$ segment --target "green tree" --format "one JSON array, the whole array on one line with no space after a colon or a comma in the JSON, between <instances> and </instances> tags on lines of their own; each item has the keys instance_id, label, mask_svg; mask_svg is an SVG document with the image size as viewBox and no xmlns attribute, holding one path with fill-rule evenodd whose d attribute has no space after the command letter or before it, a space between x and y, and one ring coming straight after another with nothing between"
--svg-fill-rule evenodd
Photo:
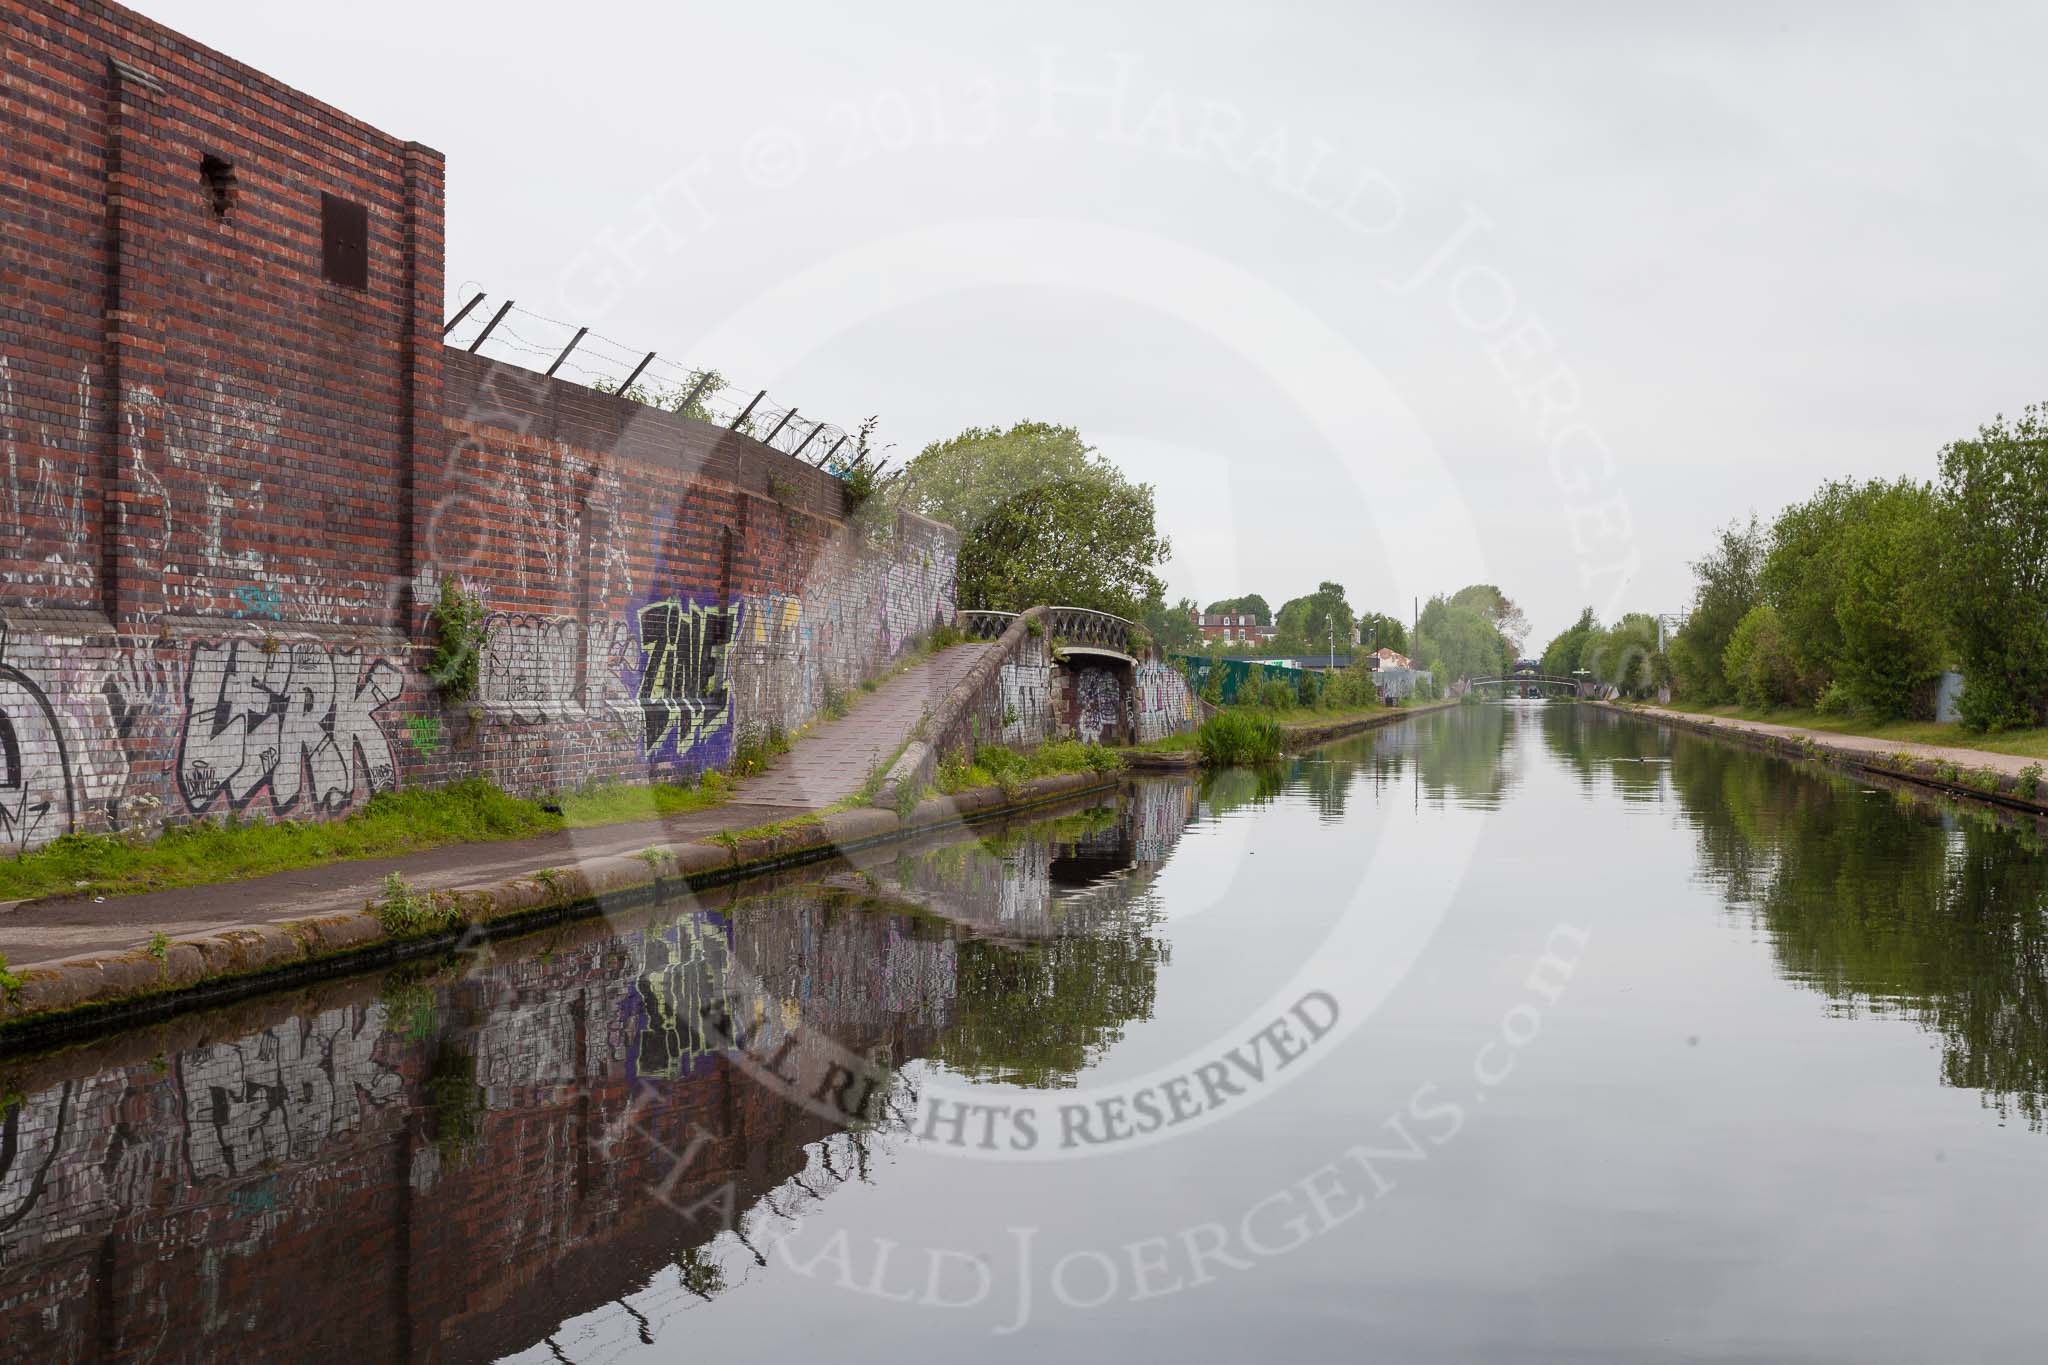
<instances>
[{"instance_id":1,"label":"green tree","mask_svg":"<svg viewBox=\"0 0 2048 1365\"><path fill-rule=\"evenodd\" d=\"M1192 599L1184 597L1170 607L1157 597L1146 604L1141 621L1161 649L1174 653L1188 653L1201 649L1202 638L1193 618L1198 608Z\"/></svg>"},{"instance_id":2,"label":"green tree","mask_svg":"<svg viewBox=\"0 0 2048 1365\"><path fill-rule=\"evenodd\" d=\"M1638 697L1650 695L1671 679L1670 669L1658 646L1659 633L1656 618L1644 613L1629 613L1606 630L1594 632L1586 638L1580 666L1588 670L1598 682L1615 688L1624 695Z\"/></svg>"},{"instance_id":3,"label":"green tree","mask_svg":"<svg viewBox=\"0 0 2048 1365\"><path fill-rule=\"evenodd\" d=\"M1588 605L1574 625L1554 637L1545 648L1541 657L1542 672L1550 676L1567 677L1581 667L1587 641L1602 631L1592 609Z\"/></svg>"},{"instance_id":4,"label":"green tree","mask_svg":"<svg viewBox=\"0 0 2048 1365\"><path fill-rule=\"evenodd\" d=\"M1425 606L1421 616L1418 644L1423 666L1433 670L1442 682L1499 675L1512 660L1512 651L1489 617L1473 607L1456 605L1442 596L1432 598Z\"/></svg>"},{"instance_id":5,"label":"green tree","mask_svg":"<svg viewBox=\"0 0 2048 1365\"><path fill-rule=\"evenodd\" d=\"M1289 600L1280 608L1276 621L1278 631L1273 646L1276 652L1307 657L1330 651L1333 637L1338 648L1348 652L1354 614L1346 601L1343 586L1331 581L1323 581L1314 594Z\"/></svg>"},{"instance_id":6,"label":"green tree","mask_svg":"<svg viewBox=\"0 0 2048 1365\"><path fill-rule=\"evenodd\" d=\"M1789 704L1798 698L1798 667L1777 609L1763 602L1746 613L1733 632L1723 657L1723 672L1743 706L1763 709Z\"/></svg>"},{"instance_id":7,"label":"green tree","mask_svg":"<svg viewBox=\"0 0 2048 1365\"><path fill-rule=\"evenodd\" d=\"M1946 611L1966 682L1958 707L1965 724L1978 730L2033 725L2048 715L2048 405L2035 404L2012 422L2000 416L1971 439L1953 442L1940 453L1942 513L1938 547L1945 574Z\"/></svg>"},{"instance_id":8,"label":"green tree","mask_svg":"<svg viewBox=\"0 0 2048 1365\"><path fill-rule=\"evenodd\" d=\"M1723 655L1738 623L1759 600L1758 576L1764 556L1765 535L1753 513L1747 523L1733 523L1719 531L1716 546L1707 556L1693 563L1696 585L1692 609L1680 634L1685 644L1673 660L1684 663L1677 676L1682 691L1695 699L1711 703L1733 700L1733 689L1723 672Z\"/></svg>"},{"instance_id":9,"label":"green tree","mask_svg":"<svg viewBox=\"0 0 2048 1365\"><path fill-rule=\"evenodd\" d=\"M1261 594L1253 593L1212 603L1204 609L1207 614L1252 614L1259 625L1265 626L1273 624L1271 608Z\"/></svg>"},{"instance_id":10,"label":"green tree","mask_svg":"<svg viewBox=\"0 0 2048 1365\"><path fill-rule=\"evenodd\" d=\"M1785 508L1772 525L1769 547L1758 573L1759 594L1775 608L1796 661L1802 701L1817 698L1833 680L1843 645L1836 612L1841 594L1843 540L1858 495L1853 481L1831 481L1805 501Z\"/></svg>"},{"instance_id":11,"label":"green tree","mask_svg":"<svg viewBox=\"0 0 2048 1365\"><path fill-rule=\"evenodd\" d=\"M1889 719L1917 712L1931 717L1933 685L1947 661L1948 650L1938 582L1939 509L1931 488L1903 479L1891 484L1871 483L1856 497L1857 512L1844 523L1837 561L1839 590L1835 613L1840 643L1834 672L1850 703L1863 713Z\"/></svg>"},{"instance_id":12,"label":"green tree","mask_svg":"<svg viewBox=\"0 0 2048 1365\"><path fill-rule=\"evenodd\" d=\"M1154 491L1150 485L1133 483L1084 441L1073 427L1023 421L1005 430L974 427L947 441L933 443L909 463L895 493L910 511L953 525L962 536L956 585L962 608L1018 611L1039 604L1079 606L1135 618L1164 591L1155 569L1170 556L1170 541L1156 530Z\"/></svg>"},{"instance_id":13,"label":"green tree","mask_svg":"<svg viewBox=\"0 0 2048 1365\"><path fill-rule=\"evenodd\" d=\"M1360 614L1357 620L1362 649L1371 650L1384 647L1405 655L1410 653L1407 625L1402 619L1375 612Z\"/></svg>"},{"instance_id":14,"label":"green tree","mask_svg":"<svg viewBox=\"0 0 2048 1365\"><path fill-rule=\"evenodd\" d=\"M1507 643L1510 658L1517 655L1528 632L1528 624L1525 614L1498 586L1490 584L1474 584L1460 590L1450 598L1451 605L1473 609L1485 616Z\"/></svg>"}]
</instances>

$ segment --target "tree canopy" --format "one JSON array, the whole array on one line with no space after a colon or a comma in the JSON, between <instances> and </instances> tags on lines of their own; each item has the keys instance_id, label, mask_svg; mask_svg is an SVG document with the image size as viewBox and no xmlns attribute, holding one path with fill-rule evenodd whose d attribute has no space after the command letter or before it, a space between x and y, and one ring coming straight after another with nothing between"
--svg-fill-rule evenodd
<instances>
[{"instance_id":1,"label":"tree canopy","mask_svg":"<svg viewBox=\"0 0 2048 1365\"><path fill-rule=\"evenodd\" d=\"M1450 598L1450 605L1475 610L1485 617L1508 644L1511 657L1518 654L1530 628L1525 614L1498 586L1491 584L1474 584L1461 589Z\"/></svg>"},{"instance_id":2,"label":"tree canopy","mask_svg":"<svg viewBox=\"0 0 2048 1365\"><path fill-rule=\"evenodd\" d=\"M1602 630L1592 609L1589 605L1582 612L1576 623L1552 639L1541 654L1541 669L1544 674L1559 677L1568 677L1581 667L1587 641Z\"/></svg>"},{"instance_id":3,"label":"tree canopy","mask_svg":"<svg viewBox=\"0 0 2048 1365\"><path fill-rule=\"evenodd\" d=\"M954 526L962 535L956 591L962 608L1015 611L1042 604L1079 606L1137 618L1164 594L1156 568L1170 557L1170 541L1156 529L1154 489L1132 482L1084 441L1075 427L1022 421L1008 429L972 428L928 447L910 462L896 488L904 508Z\"/></svg>"},{"instance_id":4,"label":"tree canopy","mask_svg":"<svg viewBox=\"0 0 2048 1365\"><path fill-rule=\"evenodd\" d=\"M1980 429L1975 438L1950 443L1940 455L1941 516L1937 547L1947 578L1947 612L1966 681L1959 705L1964 722L1983 728L2038 724L2048 715L2048 405L2035 404L2013 422L2000 417Z\"/></svg>"},{"instance_id":5,"label":"tree canopy","mask_svg":"<svg viewBox=\"0 0 2048 1365\"><path fill-rule=\"evenodd\" d=\"M1206 614L1251 614L1258 625L1267 626L1274 624L1271 608L1261 594L1251 593L1210 603L1204 610Z\"/></svg>"},{"instance_id":6,"label":"tree canopy","mask_svg":"<svg viewBox=\"0 0 2048 1365\"><path fill-rule=\"evenodd\" d=\"M1320 583L1315 593L1292 599L1282 605L1277 616L1277 633L1273 645L1276 652L1306 656L1330 651L1333 637L1337 646L1348 652L1354 615L1345 598L1345 591L1341 584L1327 580Z\"/></svg>"},{"instance_id":7,"label":"tree canopy","mask_svg":"<svg viewBox=\"0 0 2048 1365\"><path fill-rule=\"evenodd\" d=\"M1488 611L1470 603L1492 599L1478 596L1470 588L1450 597L1433 597L1422 610L1417 644L1417 661L1447 683L1456 679L1495 676L1505 673L1514 661L1515 651L1497 627ZM1458 605L1458 597L1465 597L1467 605Z\"/></svg>"}]
</instances>

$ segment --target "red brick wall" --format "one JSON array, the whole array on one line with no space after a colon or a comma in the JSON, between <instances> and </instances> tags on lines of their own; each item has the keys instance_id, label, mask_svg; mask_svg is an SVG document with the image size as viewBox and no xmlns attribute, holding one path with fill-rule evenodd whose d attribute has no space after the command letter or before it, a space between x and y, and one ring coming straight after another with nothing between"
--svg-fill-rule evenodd
<instances>
[{"instance_id":1,"label":"red brick wall","mask_svg":"<svg viewBox=\"0 0 2048 1365\"><path fill-rule=\"evenodd\" d=\"M372 791L482 773L523 791L723 764L740 734L799 723L952 613L953 536L945 528L909 521L876 543L847 529L839 482L748 438L443 348L443 163L431 149L389 136L121 8L6 0L0 98L9 126L0 194L0 567L0 852L63 834L224 814L327 816L351 809ZM426 606L451 576L492 609L484 696L450 712L424 677ZM322 274L322 193L366 206L369 287L332 284ZM209 155L233 163L233 204L220 215L200 163Z\"/></svg>"}]
</instances>

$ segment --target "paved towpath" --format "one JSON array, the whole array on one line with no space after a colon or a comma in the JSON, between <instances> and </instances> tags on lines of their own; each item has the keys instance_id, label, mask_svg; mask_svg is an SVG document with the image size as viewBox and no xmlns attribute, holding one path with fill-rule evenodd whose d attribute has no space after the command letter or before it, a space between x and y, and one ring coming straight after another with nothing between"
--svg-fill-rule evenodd
<instances>
[{"instance_id":1,"label":"paved towpath","mask_svg":"<svg viewBox=\"0 0 2048 1365\"><path fill-rule=\"evenodd\" d=\"M860 789L876 765L889 762L928 710L936 711L940 703L993 645L965 642L928 657L881 685L874 694L859 694L847 716L817 724L783 759L761 774L738 784L735 801L817 809Z\"/></svg>"},{"instance_id":2,"label":"paved towpath","mask_svg":"<svg viewBox=\"0 0 2048 1365\"><path fill-rule=\"evenodd\" d=\"M511 841L463 844L386 858L335 862L247 880L134 895L28 901L0 910L0 950L14 969L78 954L125 951L145 944L157 931L176 938L363 908L388 873L397 871L422 890L500 882L543 868L568 868L587 858L632 854L657 843L689 842L822 809L859 789L877 758L885 762L907 739L927 708L937 704L990 645L962 643L922 660L856 700L847 716L820 724L760 774L737 784L732 801L710 809Z\"/></svg>"},{"instance_id":3,"label":"paved towpath","mask_svg":"<svg viewBox=\"0 0 2048 1365\"><path fill-rule=\"evenodd\" d=\"M1879 755L1902 753L1933 762L1950 762L1963 769L1989 769L2010 775L2018 775L2029 765L2043 760L1955 746L1939 745L1857 735L1650 706L1630 706L1629 712L1690 723L1710 722L1714 728L1771 735L1794 741L1806 739L1837 749Z\"/></svg>"}]
</instances>

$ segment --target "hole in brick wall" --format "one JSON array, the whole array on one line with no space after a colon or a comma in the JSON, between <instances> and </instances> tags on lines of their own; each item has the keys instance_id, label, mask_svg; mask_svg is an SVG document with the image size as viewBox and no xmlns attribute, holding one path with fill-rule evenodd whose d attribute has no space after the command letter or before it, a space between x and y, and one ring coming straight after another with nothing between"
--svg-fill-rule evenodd
<instances>
[{"instance_id":1,"label":"hole in brick wall","mask_svg":"<svg viewBox=\"0 0 2048 1365\"><path fill-rule=\"evenodd\" d=\"M208 154L202 157L200 169L210 208L217 218L226 220L234 207L237 189L236 175L233 163L215 155Z\"/></svg>"},{"instance_id":2,"label":"hole in brick wall","mask_svg":"<svg viewBox=\"0 0 2048 1365\"><path fill-rule=\"evenodd\" d=\"M329 282L357 289L367 289L367 242L368 230L366 206L322 192L322 235L323 275Z\"/></svg>"}]
</instances>

